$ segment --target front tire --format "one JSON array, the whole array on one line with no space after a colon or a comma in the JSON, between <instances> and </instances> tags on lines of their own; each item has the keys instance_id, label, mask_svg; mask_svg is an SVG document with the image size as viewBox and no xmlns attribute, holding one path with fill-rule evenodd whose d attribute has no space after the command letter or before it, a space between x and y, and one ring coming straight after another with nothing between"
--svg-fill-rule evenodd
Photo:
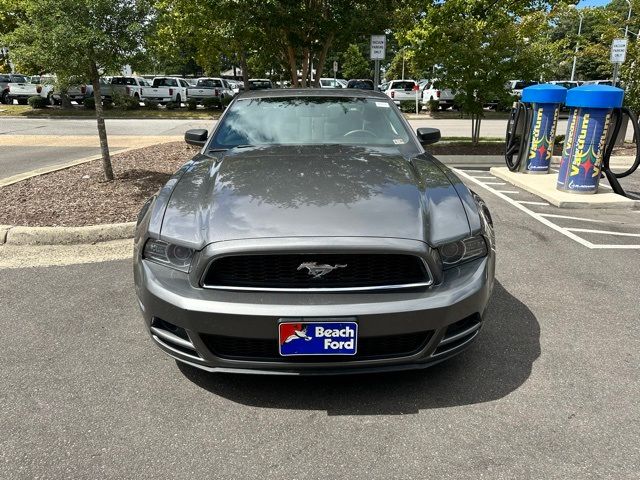
<instances>
[{"instance_id":1,"label":"front tire","mask_svg":"<svg viewBox=\"0 0 640 480\"><path fill-rule=\"evenodd\" d=\"M8 95L8 91L4 90L0 95L0 103L3 104L10 104L13 103L9 100Z\"/></svg>"},{"instance_id":2,"label":"front tire","mask_svg":"<svg viewBox=\"0 0 640 480\"><path fill-rule=\"evenodd\" d=\"M181 94L177 94L176 99L176 101L178 108L181 108L182 104Z\"/></svg>"}]
</instances>

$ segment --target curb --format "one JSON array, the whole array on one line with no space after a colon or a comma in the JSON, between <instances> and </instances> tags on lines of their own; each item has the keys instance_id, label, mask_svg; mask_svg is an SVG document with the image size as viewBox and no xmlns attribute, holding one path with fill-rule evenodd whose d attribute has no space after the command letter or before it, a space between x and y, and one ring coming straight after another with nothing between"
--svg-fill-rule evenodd
<instances>
[{"instance_id":1,"label":"curb","mask_svg":"<svg viewBox=\"0 0 640 480\"><path fill-rule=\"evenodd\" d=\"M0 245L60 245L89 244L107 241L134 238L136 222L128 222L120 223L79 227L36 227L14 226L0 226Z\"/></svg>"},{"instance_id":2,"label":"curb","mask_svg":"<svg viewBox=\"0 0 640 480\"><path fill-rule=\"evenodd\" d=\"M8 186L30 178L62 170L88 162L101 159L103 155L99 154L70 161L63 164L45 167L25 172L9 177L0 180L0 187ZM117 151L112 153L112 155L116 155L144 147L137 147L128 147L120 149Z\"/></svg>"}]
</instances>

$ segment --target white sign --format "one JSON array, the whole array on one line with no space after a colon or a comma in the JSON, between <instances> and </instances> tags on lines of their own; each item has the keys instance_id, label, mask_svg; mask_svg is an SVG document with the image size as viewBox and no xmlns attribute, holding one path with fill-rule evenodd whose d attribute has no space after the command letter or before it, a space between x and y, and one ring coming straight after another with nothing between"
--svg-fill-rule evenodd
<instances>
[{"instance_id":1,"label":"white sign","mask_svg":"<svg viewBox=\"0 0 640 480\"><path fill-rule=\"evenodd\" d=\"M386 51L386 35L371 35L370 52L370 60L384 60Z\"/></svg>"},{"instance_id":2,"label":"white sign","mask_svg":"<svg viewBox=\"0 0 640 480\"><path fill-rule=\"evenodd\" d=\"M333 63L333 71L335 74L338 70L338 63L339 62L335 61Z\"/></svg>"},{"instance_id":3,"label":"white sign","mask_svg":"<svg viewBox=\"0 0 640 480\"><path fill-rule=\"evenodd\" d=\"M611 50L610 61L613 63L622 63L625 61L626 57L627 43L627 39L614 39L612 43Z\"/></svg>"}]
</instances>

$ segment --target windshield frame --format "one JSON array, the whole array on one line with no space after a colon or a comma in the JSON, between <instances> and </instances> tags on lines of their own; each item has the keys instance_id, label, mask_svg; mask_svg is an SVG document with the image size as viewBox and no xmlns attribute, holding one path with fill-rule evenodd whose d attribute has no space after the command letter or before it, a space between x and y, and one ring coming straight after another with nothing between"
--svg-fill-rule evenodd
<instances>
[{"instance_id":1,"label":"windshield frame","mask_svg":"<svg viewBox=\"0 0 640 480\"><path fill-rule=\"evenodd\" d=\"M407 133L408 141L402 145L370 144L348 143L341 144L335 143L307 143L285 144L267 144L251 145L251 147L257 148L261 148L278 145L295 146L332 146L339 145L345 147L354 147L378 149L387 149L394 148L414 156L421 154L425 152L416 135L415 131L404 116L399 109L386 95L382 98L377 96L350 96L347 89L345 93L336 97L339 98L360 98L375 101L385 101L393 111ZM258 96L252 97L239 96L235 97L219 118L209 135L200 153L206 154L210 152L234 150L239 146L222 146L215 144L214 140L222 127L226 118L233 109L231 108L238 102L254 99L277 99L322 98L332 98L332 96L326 95L311 94L306 93L299 95L268 96L262 97ZM243 145L240 147L247 147L247 145Z\"/></svg>"}]
</instances>

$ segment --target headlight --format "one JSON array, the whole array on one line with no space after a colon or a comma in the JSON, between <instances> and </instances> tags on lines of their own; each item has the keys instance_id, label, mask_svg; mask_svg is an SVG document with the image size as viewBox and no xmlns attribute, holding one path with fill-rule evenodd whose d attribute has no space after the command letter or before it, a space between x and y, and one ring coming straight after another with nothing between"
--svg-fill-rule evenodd
<instances>
[{"instance_id":1,"label":"headlight","mask_svg":"<svg viewBox=\"0 0 640 480\"><path fill-rule=\"evenodd\" d=\"M487 247L485 239L482 235L477 235L466 239L444 245L438 248L443 263L443 267L446 269L471 260L483 257L487 255Z\"/></svg>"},{"instance_id":2,"label":"headlight","mask_svg":"<svg viewBox=\"0 0 640 480\"><path fill-rule=\"evenodd\" d=\"M143 254L143 258L156 262L181 271L187 273L190 269L192 258L194 254L194 250L190 248L168 243L160 240L150 239L145 244Z\"/></svg>"}]
</instances>

